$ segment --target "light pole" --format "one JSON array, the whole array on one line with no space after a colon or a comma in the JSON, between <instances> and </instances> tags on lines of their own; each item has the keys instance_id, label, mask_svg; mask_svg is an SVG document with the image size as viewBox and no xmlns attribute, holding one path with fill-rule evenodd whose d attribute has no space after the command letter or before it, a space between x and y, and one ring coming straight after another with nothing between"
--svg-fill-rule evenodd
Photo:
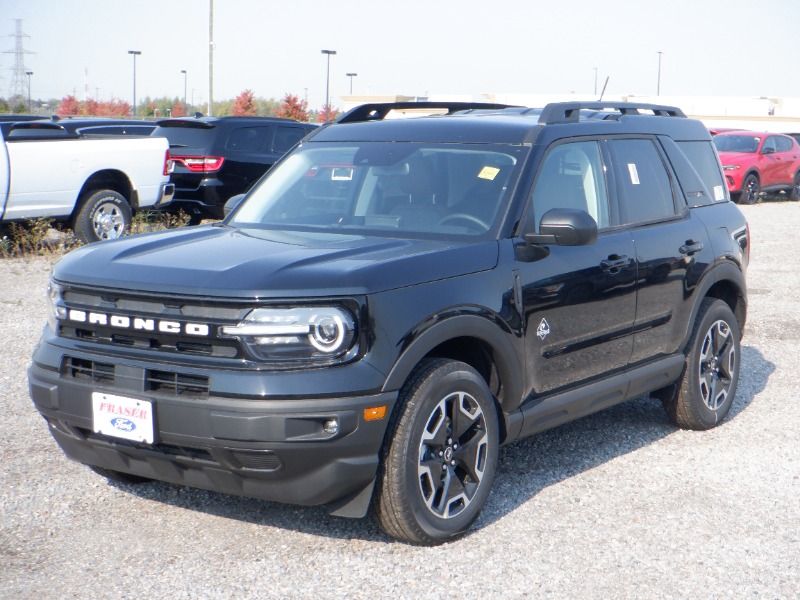
<instances>
[{"instance_id":1,"label":"light pole","mask_svg":"<svg viewBox=\"0 0 800 600\"><path fill-rule=\"evenodd\" d=\"M128 50L128 54L133 55L133 99L132 114L135 118L137 112L136 107L136 56L141 55L141 51L135 50Z\"/></svg>"},{"instance_id":2,"label":"light pole","mask_svg":"<svg viewBox=\"0 0 800 600\"><path fill-rule=\"evenodd\" d=\"M330 56L337 54L336 50L329 50L323 49L320 53L327 55L326 85L326 100L325 104L326 116L326 120L327 122L330 111L329 96L330 69Z\"/></svg>"},{"instance_id":3,"label":"light pole","mask_svg":"<svg viewBox=\"0 0 800 600\"><path fill-rule=\"evenodd\" d=\"M359 74L353 72L349 72L345 74L347 75L346 76L350 78L350 94L352 97L353 91L353 78Z\"/></svg>"},{"instance_id":4,"label":"light pole","mask_svg":"<svg viewBox=\"0 0 800 600\"><path fill-rule=\"evenodd\" d=\"M597 85L598 71L598 67L593 67L594 73L594 96L597 96Z\"/></svg>"},{"instance_id":5,"label":"light pole","mask_svg":"<svg viewBox=\"0 0 800 600\"><path fill-rule=\"evenodd\" d=\"M188 109L186 104L187 96L187 72L184 68L180 72L183 74L184 78L184 91L183 100L184 108L184 112L188 112Z\"/></svg>"},{"instance_id":6,"label":"light pole","mask_svg":"<svg viewBox=\"0 0 800 600\"><path fill-rule=\"evenodd\" d=\"M28 112L30 113L32 112L31 103L31 76L33 75L33 71L26 71L25 73L27 77L28 81Z\"/></svg>"},{"instance_id":7,"label":"light pole","mask_svg":"<svg viewBox=\"0 0 800 600\"><path fill-rule=\"evenodd\" d=\"M657 96L660 96L660 91L661 71L662 51L657 51L658 57L658 67L657 90Z\"/></svg>"}]
</instances>

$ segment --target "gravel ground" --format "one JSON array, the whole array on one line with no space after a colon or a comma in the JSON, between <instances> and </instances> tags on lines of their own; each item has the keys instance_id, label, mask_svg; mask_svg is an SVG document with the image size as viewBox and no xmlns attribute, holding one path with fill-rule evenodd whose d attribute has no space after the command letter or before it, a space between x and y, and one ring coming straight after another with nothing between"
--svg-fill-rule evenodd
<instances>
[{"instance_id":1,"label":"gravel ground","mask_svg":"<svg viewBox=\"0 0 800 600\"><path fill-rule=\"evenodd\" d=\"M0 261L0 342L6 357L0 365L0 406L3 416L0 477L0 598L154 597L185 598L400 598L576 596L587 597L798 598L800 594L800 473L798 353L800 346L800 235L800 204L777 201L744 208L754 239L749 279L751 308L743 346L742 374L731 416L715 430L702 433L675 430L657 403L645 397L504 448L495 488L478 523L464 539L436 548L411 547L386 539L371 520L354 521L329 517L323 510L280 505L156 483L136 487L109 483L60 453L28 398L25 371L45 315L44 290L50 266L48 259Z\"/></svg>"}]
</instances>

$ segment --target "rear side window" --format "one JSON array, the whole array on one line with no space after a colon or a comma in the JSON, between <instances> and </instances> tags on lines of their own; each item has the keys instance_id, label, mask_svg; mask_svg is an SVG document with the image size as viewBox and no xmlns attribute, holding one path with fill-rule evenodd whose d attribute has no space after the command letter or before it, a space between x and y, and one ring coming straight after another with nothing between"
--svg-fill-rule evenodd
<instances>
[{"instance_id":1,"label":"rear side window","mask_svg":"<svg viewBox=\"0 0 800 600\"><path fill-rule=\"evenodd\" d=\"M273 146L273 152L284 154L306 135L306 130L302 128L298 127L279 126L276 131Z\"/></svg>"},{"instance_id":2,"label":"rear side window","mask_svg":"<svg viewBox=\"0 0 800 600\"><path fill-rule=\"evenodd\" d=\"M792 150L793 145L791 139L786 137L781 136L776 138L777 152L787 152Z\"/></svg>"},{"instance_id":3,"label":"rear side window","mask_svg":"<svg viewBox=\"0 0 800 600\"><path fill-rule=\"evenodd\" d=\"M711 142L701 141L684 141L676 143L687 158L699 176L715 202L726 200L725 186L720 169L719 163Z\"/></svg>"},{"instance_id":4,"label":"rear side window","mask_svg":"<svg viewBox=\"0 0 800 600\"><path fill-rule=\"evenodd\" d=\"M243 127L235 129L231 131L227 140L225 148L229 151L251 153L265 152L269 142L272 131L271 127L260 126L258 127Z\"/></svg>"},{"instance_id":5,"label":"rear side window","mask_svg":"<svg viewBox=\"0 0 800 600\"><path fill-rule=\"evenodd\" d=\"M676 214L675 205L669 176L662 159L654 143L647 139L637 139L621 140L609 140L609 147L614 165L614 171L620 203L622 222L627 224L651 221L671 217Z\"/></svg>"}]
</instances>

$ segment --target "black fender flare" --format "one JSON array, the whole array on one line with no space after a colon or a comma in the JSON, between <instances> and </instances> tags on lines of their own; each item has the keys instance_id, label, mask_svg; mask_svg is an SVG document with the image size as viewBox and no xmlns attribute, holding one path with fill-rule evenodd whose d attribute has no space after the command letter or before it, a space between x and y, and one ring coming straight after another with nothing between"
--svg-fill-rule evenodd
<instances>
[{"instance_id":1,"label":"black fender flare","mask_svg":"<svg viewBox=\"0 0 800 600\"><path fill-rule=\"evenodd\" d=\"M416 335L395 362L381 391L392 391L400 389L418 363L437 346L452 339L463 337L472 337L484 342L491 348L498 373L503 386L503 411L507 412L516 408L519 404L523 396L525 377L524 365L516 348L517 337L497 315L458 314L435 322Z\"/></svg>"}]
</instances>

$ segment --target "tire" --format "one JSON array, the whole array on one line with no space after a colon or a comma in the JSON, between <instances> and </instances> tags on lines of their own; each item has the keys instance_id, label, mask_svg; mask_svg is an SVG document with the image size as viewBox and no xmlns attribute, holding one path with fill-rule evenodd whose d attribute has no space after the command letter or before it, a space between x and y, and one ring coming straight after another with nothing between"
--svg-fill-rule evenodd
<instances>
[{"instance_id":1,"label":"tire","mask_svg":"<svg viewBox=\"0 0 800 600\"><path fill-rule=\"evenodd\" d=\"M793 185L789 195L789 199L793 201L800 201L800 172L795 174L793 181Z\"/></svg>"},{"instance_id":2,"label":"tire","mask_svg":"<svg viewBox=\"0 0 800 600\"><path fill-rule=\"evenodd\" d=\"M148 478L126 473L108 469L101 467L92 465L88 465L91 470L111 481L119 483L130 484L140 484L152 481L152 480Z\"/></svg>"},{"instance_id":3,"label":"tire","mask_svg":"<svg viewBox=\"0 0 800 600\"><path fill-rule=\"evenodd\" d=\"M470 366L462 362L444 359L429 359L420 364L402 388L396 413L384 453L376 503L376 514L381 528L390 536L412 544L435 545L461 536L476 519L490 492L497 466L499 435L498 415L494 400L483 378Z\"/></svg>"},{"instance_id":4,"label":"tire","mask_svg":"<svg viewBox=\"0 0 800 600\"><path fill-rule=\"evenodd\" d=\"M707 298L702 302L688 349L684 371L681 379L673 386L653 395L660 396L669 417L678 427L695 430L707 430L719 424L730 410L736 391L740 366L740 342L741 334L738 322L730 308L723 300Z\"/></svg>"},{"instance_id":5,"label":"tire","mask_svg":"<svg viewBox=\"0 0 800 600\"><path fill-rule=\"evenodd\" d=\"M758 177L754 173L750 173L744 179L739 197L739 204L749 205L757 203L760 201L760 183Z\"/></svg>"},{"instance_id":6,"label":"tire","mask_svg":"<svg viewBox=\"0 0 800 600\"><path fill-rule=\"evenodd\" d=\"M117 239L129 231L132 217L131 207L123 195L115 191L106 189L93 192L82 202L73 222L73 229L76 236L82 241L87 243L104 240Z\"/></svg>"}]
</instances>

